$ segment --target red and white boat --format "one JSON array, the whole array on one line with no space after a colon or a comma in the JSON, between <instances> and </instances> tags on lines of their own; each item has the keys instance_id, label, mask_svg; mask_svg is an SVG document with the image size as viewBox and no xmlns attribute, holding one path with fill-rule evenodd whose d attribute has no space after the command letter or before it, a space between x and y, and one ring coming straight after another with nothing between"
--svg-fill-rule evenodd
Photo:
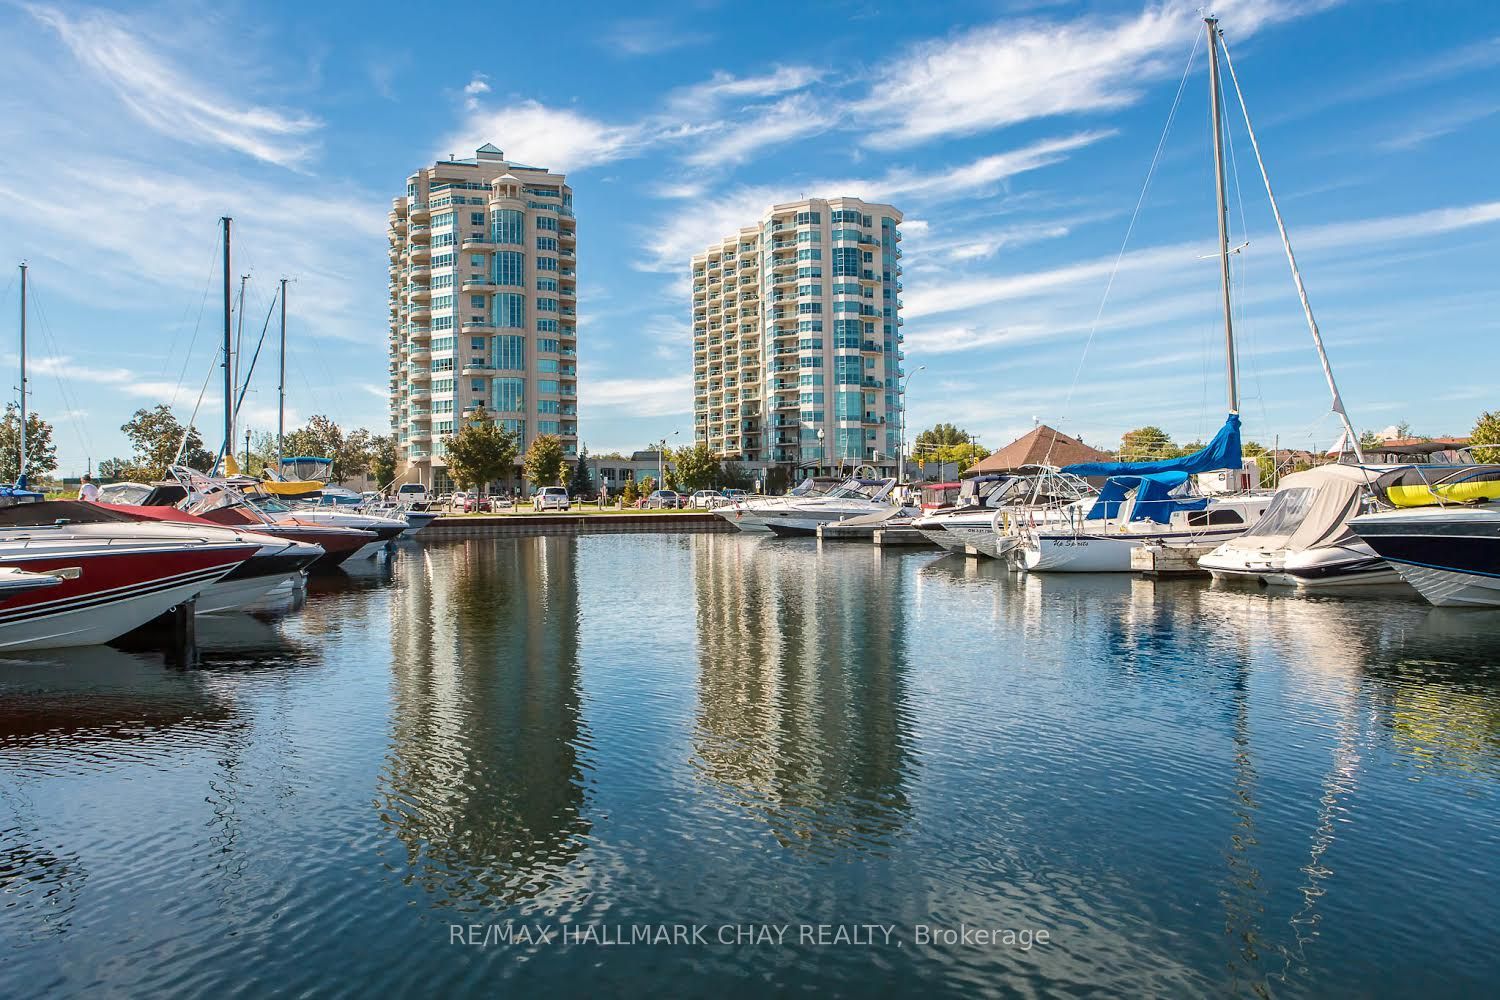
<instances>
[{"instance_id":1,"label":"red and white boat","mask_svg":"<svg viewBox=\"0 0 1500 1000\"><path fill-rule=\"evenodd\" d=\"M55 577L59 583L25 591L0 603L0 650L44 649L109 642L193 598L238 567L261 548L254 542L162 537L139 531L137 524L122 525L112 533L100 530L104 525L67 525L0 528L0 569Z\"/></svg>"}]
</instances>

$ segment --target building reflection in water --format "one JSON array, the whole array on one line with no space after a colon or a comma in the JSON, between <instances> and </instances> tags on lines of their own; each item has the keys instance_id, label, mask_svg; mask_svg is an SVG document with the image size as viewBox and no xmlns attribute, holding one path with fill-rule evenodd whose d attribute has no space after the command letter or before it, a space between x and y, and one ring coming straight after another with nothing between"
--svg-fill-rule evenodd
<instances>
[{"instance_id":1,"label":"building reflection in water","mask_svg":"<svg viewBox=\"0 0 1500 1000\"><path fill-rule=\"evenodd\" d=\"M892 560L871 546L832 546L812 555L803 544L749 543L739 536L694 536L692 562L698 631L699 682L694 764L741 808L761 818L782 846L817 853L847 849L880 850L902 827L910 813L912 723L907 680L907 589Z\"/></svg>"},{"instance_id":2,"label":"building reflection in water","mask_svg":"<svg viewBox=\"0 0 1500 1000\"><path fill-rule=\"evenodd\" d=\"M390 745L381 783L380 815L405 850L398 869L451 906L502 905L533 897L554 882L583 847L589 834L580 748L586 738L579 715L577 540L561 536L515 539L481 539L427 546L401 564L391 623L393 678Z\"/></svg>"}]
</instances>

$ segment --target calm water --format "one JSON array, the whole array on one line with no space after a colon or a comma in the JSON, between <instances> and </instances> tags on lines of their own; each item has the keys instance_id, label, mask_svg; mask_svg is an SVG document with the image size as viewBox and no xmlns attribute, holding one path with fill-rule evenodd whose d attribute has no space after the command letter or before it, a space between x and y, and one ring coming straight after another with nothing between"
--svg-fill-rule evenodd
<instances>
[{"instance_id":1,"label":"calm water","mask_svg":"<svg viewBox=\"0 0 1500 1000\"><path fill-rule=\"evenodd\" d=\"M174 670L157 653L98 648L0 666L0 995L182 995L653 992L669 995L1048 993L1387 995L1478 993L1500 977L1500 615L1436 611L1416 602L1280 598L1253 591L1109 578L1018 578L952 557L708 535L635 535L429 543L314 588L302 605L200 625L203 669ZM1046 944L919 941L920 927L960 926L1047 933ZM599 945L589 938L663 925L700 926L707 943ZM883 925L854 942L813 943L803 925ZM724 926L762 936L760 943L718 944Z\"/></svg>"}]
</instances>

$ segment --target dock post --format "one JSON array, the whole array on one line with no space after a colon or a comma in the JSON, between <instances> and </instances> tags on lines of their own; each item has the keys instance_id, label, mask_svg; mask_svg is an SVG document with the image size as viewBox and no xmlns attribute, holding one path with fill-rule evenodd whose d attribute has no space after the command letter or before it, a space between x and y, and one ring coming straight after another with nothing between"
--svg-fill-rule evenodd
<instances>
[{"instance_id":1,"label":"dock post","mask_svg":"<svg viewBox=\"0 0 1500 1000\"><path fill-rule=\"evenodd\" d=\"M171 612L171 653L175 664L185 667L195 666L197 661L196 638L196 598L178 604Z\"/></svg>"}]
</instances>

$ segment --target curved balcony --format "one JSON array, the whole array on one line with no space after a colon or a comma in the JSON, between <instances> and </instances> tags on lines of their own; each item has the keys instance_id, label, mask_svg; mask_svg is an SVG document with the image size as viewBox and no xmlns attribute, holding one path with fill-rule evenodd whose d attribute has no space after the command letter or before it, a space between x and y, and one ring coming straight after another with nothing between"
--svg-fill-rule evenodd
<instances>
[{"instance_id":1,"label":"curved balcony","mask_svg":"<svg viewBox=\"0 0 1500 1000\"><path fill-rule=\"evenodd\" d=\"M431 318L431 310L429 306L419 306L413 305L409 314L409 318L414 321L427 320Z\"/></svg>"},{"instance_id":2,"label":"curved balcony","mask_svg":"<svg viewBox=\"0 0 1500 1000\"><path fill-rule=\"evenodd\" d=\"M488 252L494 250L495 243L487 236L470 234L464 237L461 243L461 249L466 252Z\"/></svg>"}]
</instances>

